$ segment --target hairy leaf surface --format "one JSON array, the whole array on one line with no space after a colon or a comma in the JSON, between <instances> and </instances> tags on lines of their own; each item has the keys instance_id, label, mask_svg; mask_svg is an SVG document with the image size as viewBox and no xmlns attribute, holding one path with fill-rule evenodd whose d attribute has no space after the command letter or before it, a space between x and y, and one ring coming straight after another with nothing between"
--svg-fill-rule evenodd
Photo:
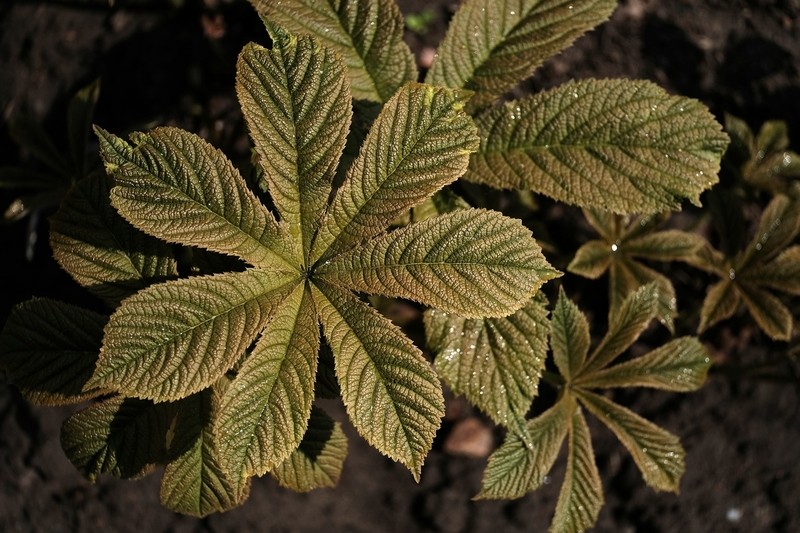
<instances>
[{"instance_id":1,"label":"hairy leaf surface","mask_svg":"<svg viewBox=\"0 0 800 533\"><path fill-rule=\"evenodd\" d=\"M434 308L468 317L504 316L517 310L548 280L560 274L547 263L529 232L518 220L505 217L496 212L471 209L443 215L408 225L334 258L320 267L317 272L319 276L329 282L357 291L416 300ZM477 292L483 296L478 300L473 297Z\"/></svg>"},{"instance_id":2,"label":"hairy leaf surface","mask_svg":"<svg viewBox=\"0 0 800 533\"><path fill-rule=\"evenodd\" d=\"M124 304L113 314L106 328L102 349L95 373L90 382L92 386L108 387L132 397L153 399L159 401L178 399L199 391L214 382L239 359L263 328L276 306L280 304L295 282L292 276L280 276L258 269L248 271L176 280L152 286L125 300Z\"/></svg>"},{"instance_id":3,"label":"hairy leaf surface","mask_svg":"<svg viewBox=\"0 0 800 533\"><path fill-rule=\"evenodd\" d=\"M741 298L740 293L730 279L723 279L710 287L703 302L698 329L699 334L721 321L733 316L741 302Z\"/></svg>"},{"instance_id":4,"label":"hairy leaf surface","mask_svg":"<svg viewBox=\"0 0 800 533\"><path fill-rule=\"evenodd\" d=\"M513 315L502 318L469 319L436 310L428 310L424 316L427 345L436 354L435 367L440 376L455 393L463 395L496 423L524 434L524 418L537 391L547 352L547 313L543 298L534 298Z\"/></svg>"},{"instance_id":5,"label":"hairy leaf surface","mask_svg":"<svg viewBox=\"0 0 800 533\"><path fill-rule=\"evenodd\" d=\"M747 283L738 283L736 286L741 297L752 317L763 331L773 339L787 341L791 339L793 324L792 314L786 306L775 296L753 284Z\"/></svg>"},{"instance_id":6,"label":"hairy leaf surface","mask_svg":"<svg viewBox=\"0 0 800 533\"><path fill-rule=\"evenodd\" d=\"M383 232L397 217L441 188L459 178L466 169L469 153L477 148L478 140L473 122L463 111L465 96L463 92L414 83L404 86L384 107L370 130L359 155L352 165L342 186L338 189L327 214L322 222L311 260L326 259Z\"/></svg>"},{"instance_id":7,"label":"hairy leaf surface","mask_svg":"<svg viewBox=\"0 0 800 533\"><path fill-rule=\"evenodd\" d=\"M349 417L358 431L368 442L390 458L406 465L418 481L424 459L432 446L433 439L444 414L444 400L438 378L421 353L402 332L387 319L349 293L321 282L313 293L325 334L334 354L337 377L341 387L342 397Z\"/></svg>"},{"instance_id":8,"label":"hairy leaf surface","mask_svg":"<svg viewBox=\"0 0 800 533\"><path fill-rule=\"evenodd\" d=\"M672 96L650 82L623 80L583 80L566 84L489 110L477 119L482 141L479 151L472 157L466 179L500 188L530 189L562 201L586 207L597 207L619 213L647 213L678 209L684 197L698 205L700 193L716 183L720 160L728 141L711 114L701 103L687 98Z\"/></svg>"},{"instance_id":9,"label":"hairy leaf surface","mask_svg":"<svg viewBox=\"0 0 800 533\"><path fill-rule=\"evenodd\" d=\"M293 33L313 35L323 45L341 54L347 67L354 98L384 103L406 82L416 80L417 73L413 55L403 39L404 27L402 14L393 0L374 0L370 1L350 0L283 0L279 2L271 0L250 0L261 16L277 23Z\"/></svg>"},{"instance_id":10,"label":"hairy leaf surface","mask_svg":"<svg viewBox=\"0 0 800 533\"><path fill-rule=\"evenodd\" d=\"M17 305L12 311L0 334L1 367L7 372L9 382L15 384L30 402L46 405L59 405L80 402L99 395L105 391L95 388L82 390L94 371L102 341L103 329L107 321L107 317L79 307L50 299L36 298Z\"/></svg>"},{"instance_id":11,"label":"hairy leaf surface","mask_svg":"<svg viewBox=\"0 0 800 533\"><path fill-rule=\"evenodd\" d=\"M591 0L580 2L568 0L468 0L461 5L449 25L448 31L437 52L437 57L427 75L426 81L434 84L473 90L476 94L469 104L470 109L482 109L530 75L546 60L570 45L579 36L608 19L617 4L614 0Z\"/></svg>"},{"instance_id":12,"label":"hairy leaf surface","mask_svg":"<svg viewBox=\"0 0 800 533\"><path fill-rule=\"evenodd\" d=\"M551 321L551 334L550 341L553 353L553 359L559 371L564 378L569 381L584 365L591 341L588 322L585 316L576 305L569 299L561 287Z\"/></svg>"}]
</instances>

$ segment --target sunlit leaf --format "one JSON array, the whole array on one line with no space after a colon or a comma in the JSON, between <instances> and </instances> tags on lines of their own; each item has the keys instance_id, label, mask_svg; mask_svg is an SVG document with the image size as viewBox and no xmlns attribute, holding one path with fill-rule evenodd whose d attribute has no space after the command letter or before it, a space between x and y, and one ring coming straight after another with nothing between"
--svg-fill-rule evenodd
<instances>
[{"instance_id":1,"label":"sunlit leaf","mask_svg":"<svg viewBox=\"0 0 800 533\"><path fill-rule=\"evenodd\" d=\"M656 85L645 81L615 80L585 80L563 84L556 88L498 106L481 115L477 121L482 140L480 149L471 159L466 179L499 188L529 189L568 203L601 208L620 213L650 213L678 209L685 198L698 205L700 193L716 183L720 159L728 141L710 112L698 101L669 95Z\"/></svg>"}]
</instances>

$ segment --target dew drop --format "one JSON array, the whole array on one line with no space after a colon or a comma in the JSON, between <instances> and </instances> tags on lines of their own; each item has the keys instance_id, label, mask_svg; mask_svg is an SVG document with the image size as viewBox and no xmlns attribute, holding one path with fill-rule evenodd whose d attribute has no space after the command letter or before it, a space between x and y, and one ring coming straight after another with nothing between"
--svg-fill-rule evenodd
<instances>
[{"instance_id":1,"label":"dew drop","mask_svg":"<svg viewBox=\"0 0 800 533\"><path fill-rule=\"evenodd\" d=\"M615 243L611 245L611 250L612 252L616 252L618 249L619 248L617 244Z\"/></svg>"},{"instance_id":2,"label":"dew drop","mask_svg":"<svg viewBox=\"0 0 800 533\"><path fill-rule=\"evenodd\" d=\"M736 276L735 269L731 268L730 268L728 273L729 277L730 280L734 280Z\"/></svg>"}]
</instances>

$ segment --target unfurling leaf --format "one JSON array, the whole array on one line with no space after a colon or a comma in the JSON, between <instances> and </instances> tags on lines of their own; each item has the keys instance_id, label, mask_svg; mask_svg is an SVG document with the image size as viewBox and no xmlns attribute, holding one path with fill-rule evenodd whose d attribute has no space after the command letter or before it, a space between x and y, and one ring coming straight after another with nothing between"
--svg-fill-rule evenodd
<instances>
[{"instance_id":1,"label":"unfurling leaf","mask_svg":"<svg viewBox=\"0 0 800 533\"><path fill-rule=\"evenodd\" d=\"M678 209L684 197L697 205L700 193L716 183L719 162L728 140L708 110L698 101L669 95L656 85L643 81L611 80L585 80L565 84L557 88L498 106L478 117L477 121L482 140L480 150L472 157L466 179L498 188L529 189L562 201L586 207L596 207L620 213L650 213Z\"/></svg>"}]
</instances>

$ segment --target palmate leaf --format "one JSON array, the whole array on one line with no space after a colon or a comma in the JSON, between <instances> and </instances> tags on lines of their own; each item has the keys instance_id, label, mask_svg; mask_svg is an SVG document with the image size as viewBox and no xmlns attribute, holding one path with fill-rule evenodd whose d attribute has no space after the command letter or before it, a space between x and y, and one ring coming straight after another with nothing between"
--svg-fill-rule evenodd
<instances>
[{"instance_id":1,"label":"palmate leaf","mask_svg":"<svg viewBox=\"0 0 800 533\"><path fill-rule=\"evenodd\" d=\"M151 237L134 228L113 210L107 200L113 179L108 176L91 176L76 183L51 219L50 243L56 260L78 283L100 297L115 305L122 299L151 283L177 277L177 263L168 244Z\"/></svg>"},{"instance_id":2,"label":"palmate leaf","mask_svg":"<svg viewBox=\"0 0 800 533\"><path fill-rule=\"evenodd\" d=\"M532 296L544 282L560 274L547 263L538 248L530 245L530 231L517 220L504 217L495 212L471 209L442 215L406 226L333 258L317 270L318 276L328 282L357 291L411 299L444 311L453 312L467 318L504 316L516 310L526 296ZM483 296L478 302L471 296L477 287Z\"/></svg>"},{"instance_id":3,"label":"palmate leaf","mask_svg":"<svg viewBox=\"0 0 800 533\"><path fill-rule=\"evenodd\" d=\"M580 2L561 0L468 0L461 5L450 23L447 34L438 49L437 56L425 80L429 83L457 88L465 88L477 92L468 107L474 110L485 107L533 73L543 62L570 45L577 37L608 19L616 6L615 0L591 0Z\"/></svg>"},{"instance_id":4,"label":"palmate leaf","mask_svg":"<svg viewBox=\"0 0 800 533\"><path fill-rule=\"evenodd\" d=\"M351 97L344 64L333 52L307 37L293 38L278 30L273 37L276 41L271 51L253 43L247 45L240 55L237 71L237 91L267 185L282 220L286 221L295 237L301 239L304 254L308 253L313 235L331 191L331 184L345 141L351 116Z\"/></svg>"},{"instance_id":5,"label":"palmate leaf","mask_svg":"<svg viewBox=\"0 0 800 533\"><path fill-rule=\"evenodd\" d=\"M348 416L358 431L368 442L390 458L405 464L418 480L422 464L430 448L444 412L443 394L437 377L421 353L402 332L387 319L349 293L333 286L318 282L313 292L325 335L332 349L336 364L336 372Z\"/></svg>"},{"instance_id":6,"label":"palmate leaf","mask_svg":"<svg viewBox=\"0 0 800 533\"><path fill-rule=\"evenodd\" d=\"M347 67L354 98L382 103L388 101L402 85L418 78L413 55L403 39L404 26L402 14L393 0L283 0L279 2L271 0L250 0L260 15L267 20L276 22L292 33L312 35L324 46L341 54Z\"/></svg>"},{"instance_id":7,"label":"palmate leaf","mask_svg":"<svg viewBox=\"0 0 800 533\"><path fill-rule=\"evenodd\" d=\"M284 461L275 467L271 472L272 476L283 486L298 492L306 492L318 488L336 486L342 471L347 452L347 440L340 423L336 422L319 408L313 408L306 433L298 448Z\"/></svg>"},{"instance_id":8,"label":"palmate leaf","mask_svg":"<svg viewBox=\"0 0 800 533\"><path fill-rule=\"evenodd\" d=\"M282 276L258 269L248 271L176 280L152 286L125 300L124 304L113 314L105 329L103 345L95 373L87 386L112 388L128 396L162 401L179 399L201 390L214 382L239 359L263 328L268 318L296 282L291 275Z\"/></svg>"},{"instance_id":9,"label":"palmate leaf","mask_svg":"<svg viewBox=\"0 0 800 533\"><path fill-rule=\"evenodd\" d=\"M252 476L261 476L283 461L297 448L305 434L314 394L314 385L319 347L319 325L309 290L301 284L280 304L266 330L224 394L215 424L224 469L234 479L245 479Z\"/></svg>"},{"instance_id":10,"label":"palmate leaf","mask_svg":"<svg viewBox=\"0 0 800 533\"><path fill-rule=\"evenodd\" d=\"M436 310L427 310L424 316L427 345L436 355L435 367L439 375L455 393L462 394L495 422L524 435L524 418L537 391L547 352L547 315L544 298L534 298L514 314L501 318L469 319Z\"/></svg>"},{"instance_id":11,"label":"palmate leaf","mask_svg":"<svg viewBox=\"0 0 800 533\"><path fill-rule=\"evenodd\" d=\"M104 390L93 388L84 391L84 386L92 375L102 342L103 328L107 321L107 317L79 307L50 299L36 298L20 304L13 309L0 334L0 351L3 355L0 365L8 375L8 380L16 385L29 402L46 405L60 405L80 402L102 394Z\"/></svg>"},{"instance_id":12,"label":"palmate leaf","mask_svg":"<svg viewBox=\"0 0 800 533\"><path fill-rule=\"evenodd\" d=\"M463 92L414 83L404 86L384 107L369 132L358 157L353 163L342 186L338 189L325 218L321 222L319 232L312 251L311 260L315 262L329 258L383 232L399 216L463 174L467 167L469 154L477 148L478 140L473 121L462 111L467 95Z\"/></svg>"},{"instance_id":13,"label":"palmate leaf","mask_svg":"<svg viewBox=\"0 0 800 533\"><path fill-rule=\"evenodd\" d=\"M170 456L174 455L166 466L161 481L160 499L163 505L173 511L197 517L203 517L215 512L227 511L241 504L249 494L249 482L228 478L220 466L220 454L211 428L218 414L220 392L223 387L219 383L183 400L177 406L177 412L173 430L174 438L170 444Z\"/></svg>"},{"instance_id":14,"label":"palmate leaf","mask_svg":"<svg viewBox=\"0 0 800 533\"><path fill-rule=\"evenodd\" d=\"M482 141L479 151L472 157L465 179L499 188L529 189L562 201L586 207L595 207L619 213L649 213L678 209L684 197L697 205L701 192L716 183L720 159L728 141L711 114L701 103L687 98L672 96L650 82L622 80L583 80L566 84L489 110L477 118Z\"/></svg>"}]
</instances>

